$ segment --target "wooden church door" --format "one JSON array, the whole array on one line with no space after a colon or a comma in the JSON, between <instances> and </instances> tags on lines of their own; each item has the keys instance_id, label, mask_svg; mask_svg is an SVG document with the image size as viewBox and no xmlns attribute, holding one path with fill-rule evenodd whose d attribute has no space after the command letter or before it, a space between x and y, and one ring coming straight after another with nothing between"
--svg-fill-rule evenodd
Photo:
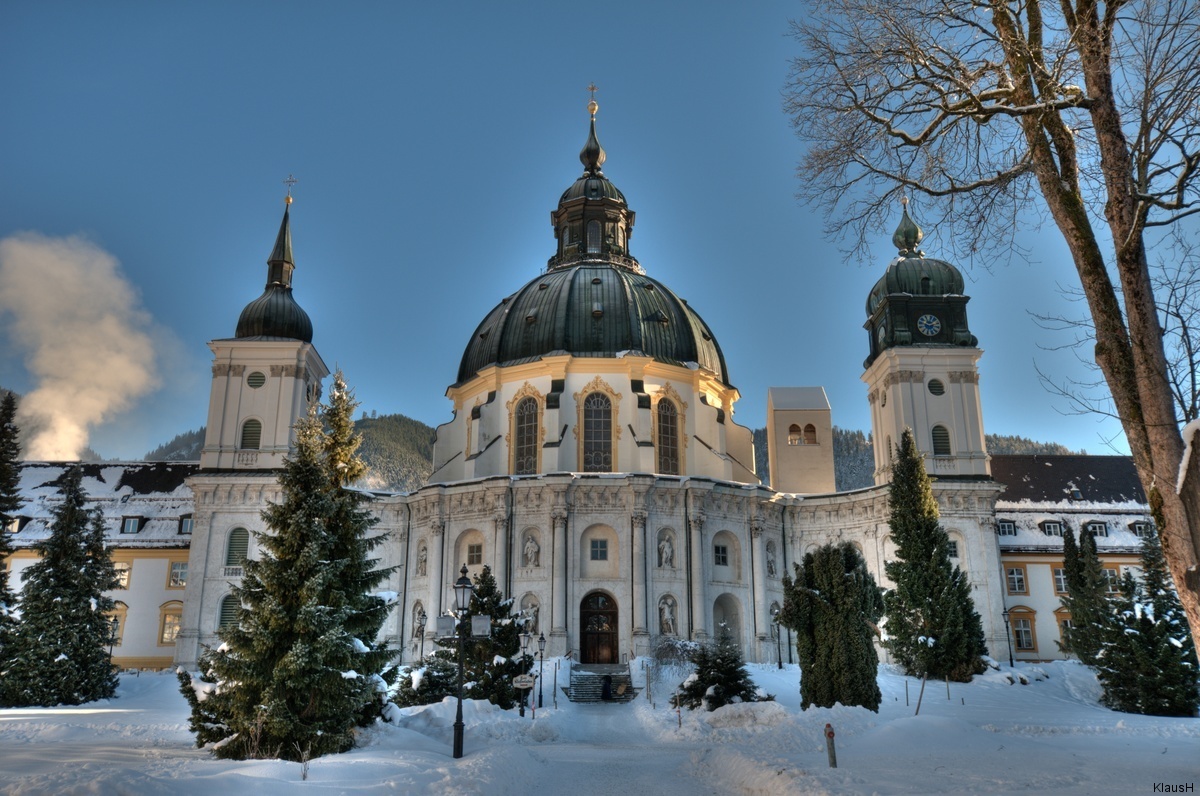
<instances>
[{"instance_id":1,"label":"wooden church door","mask_svg":"<svg viewBox=\"0 0 1200 796\"><path fill-rule=\"evenodd\" d=\"M581 642L581 663L604 664L619 663L617 634L618 624L618 609L614 600L602 593L594 593L586 596L582 602L580 614Z\"/></svg>"}]
</instances>

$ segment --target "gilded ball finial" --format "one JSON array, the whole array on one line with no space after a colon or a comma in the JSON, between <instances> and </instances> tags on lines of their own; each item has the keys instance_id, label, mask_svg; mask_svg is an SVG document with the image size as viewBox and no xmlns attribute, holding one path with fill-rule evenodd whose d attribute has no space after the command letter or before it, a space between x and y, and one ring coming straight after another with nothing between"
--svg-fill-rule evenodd
<instances>
[{"instance_id":1,"label":"gilded ball finial","mask_svg":"<svg viewBox=\"0 0 1200 796\"><path fill-rule=\"evenodd\" d=\"M595 116L598 109L598 103L594 100L590 100L587 106L590 115Z\"/></svg>"},{"instance_id":2,"label":"gilded ball finial","mask_svg":"<svg viewBox=\"0 0 1200 796\"><path fill-rule=\"evenodd\" d=\"M289 205L293 202L293 198L290 194L286 196L285 201L286 204Z\"/></svg>"},{"instance_id":3,"label":"gilded ball finial","mask_svg":"<svg viewBox=\"0 0 1200 796\"><path fill-rule=\"evenodd\" d=\"M902 195L900 201L905 210L909 202L907 195Z\"/></svg>"}]
</instances>

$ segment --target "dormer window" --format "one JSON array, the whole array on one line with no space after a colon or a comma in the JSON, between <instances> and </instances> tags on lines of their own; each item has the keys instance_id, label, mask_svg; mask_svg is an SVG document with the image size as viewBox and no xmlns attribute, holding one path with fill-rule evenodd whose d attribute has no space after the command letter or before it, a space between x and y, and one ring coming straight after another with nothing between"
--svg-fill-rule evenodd
<instances>
[{"instance_id":1,"label":"dormer window","mask_svg":"<svg viewBox=\"0 0 1200 796\"><path fill-rule=\"evenodd\" d=\"M1017 531L1015 522L1011 520L997 520L997 526L996 528L998 536L1017 536Z\"/></svg>"},{"instance_id":2,"label":"dormer window","mask_svg":"<svg viewBox=\"0 0 1200 796\"><path fill-rule=\"evenodd\" d=\"M141 527L144 518L133 516L127 516L122 518L121 530L121 534L137 534Z\"/></svg>"},{"instance_id":3,"label":"dormer window","mask_svg":"<svg viewBox=\"0 0 1200 796\"><path fill-rule=\"evenodd\" d=\"M1138 538L1143 539L1150 538L1153 534L1153 523L1142 521L1132 522L1130 527L1132 531Z\"/></svg>"},{"instance_id":4,"label":"dormer window","mask_svg":"<svg viewBox=\"0 0 1200 796\"><path fill-rule=\"evenodd\" d=\"M1057 521L1044 521L1041 525L1042 530L1045 535L1055 537L1063 537L1063 526L1061 522Z\"/></svg>"},{"instance_id":5,"label":"dormer window","mask_svg":"<svg viewBox=\"0 0 1200 796\"><path fill-rule=\"evenodd\" d=\"M193 514L186 514L179 517L178 532L179 535L191 534L193 529Z\"/></svg>"},{"instance_id":6,"label":"dormer window","mask_svg":"<svg viewBox=\"0 0 1200 796\"><path fill-rule=\"evenodd\" d=\"M12 533L20 533L28 524L31 520L31 518L27 516L15 516L8 520L6 524L6 530Z\"/></svg>"},{"instance_id":7,"label":"dormer window","mask_svg":"<svg viewBox=\"0 0 1200 796\"><path fill-rule=\"evenodd\" d=\"M1107 528L1105 522L1087 522L1084 527L1086 532L1097 538L1102 538L1107 536Z\"/></svg>"}]
</instances>

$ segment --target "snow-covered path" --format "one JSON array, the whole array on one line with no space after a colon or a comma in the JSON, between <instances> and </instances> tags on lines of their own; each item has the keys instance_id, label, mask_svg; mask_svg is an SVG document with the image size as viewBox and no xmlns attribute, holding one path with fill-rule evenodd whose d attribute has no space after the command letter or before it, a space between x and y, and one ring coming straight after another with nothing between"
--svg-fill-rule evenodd
<instances>
[{"instance_id":1,"label":"snow-covered path","mask_svg":"<svg viewBox=\"0 0 1200 796\"><path fill-rule=\"evenodd\" d=\"M72 708L0 710L0 794L7 796L169 794L175 796L430 794L437 796L529 796L536 793L608 796L669 796L833 794L955 794L980 793L1068 794L1153 793L1156 782L1200 788L1200 720L1154 718L1115 713L1098 706L1095 676L1077 664L1060 663L1043 667L1021 666L1029 685L1010 685L1003 673L988 673L970 684L928 690L919 717L905 701L905 679L885 666L879 672L884 701L879 714L852 708L798 711L797 668L749 667L756 681L779 701L730 707L712 714L675 711L640 698L631 704L576 705L562 700L524 718L485 703L467 702L465 757L455 761L450 754L455 701L398 711L396 723L369 728L355 751L314 760L304 781L300 764L271 760L241 762L217 760L194 746L186 727L187 709L172 675L123 676L118 699ZM822 729L827 721L836 727L839 769L828 769Z\"/></svg>"}]
</instances>

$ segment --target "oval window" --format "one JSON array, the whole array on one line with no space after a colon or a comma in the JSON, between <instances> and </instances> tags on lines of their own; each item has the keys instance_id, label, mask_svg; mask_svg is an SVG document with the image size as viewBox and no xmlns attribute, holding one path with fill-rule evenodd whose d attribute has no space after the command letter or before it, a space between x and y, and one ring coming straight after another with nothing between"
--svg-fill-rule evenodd
<instances>
[{"instance_id":1,"label":"oval window","mask_svg":"<svg viewBox=\"0 0 1200 796\"><path fill-rule=\"evenodd\" d=\"M256 389L264 385L266 380L265 376L262 372L254 371L247 376L247 383L249 387Z\"/></svg>"},{"instance_id":2,"label":"oval window","mask_svg":"<svg viewBox=\"0 0 1200 796\"><path fill-rule=\"evenodd\" d=\"M930 393L936 396L940 396L944 394L945 390L944 384L941 380L933 379L928 382L928 388Z\"/></svg>"}]
</instances>

